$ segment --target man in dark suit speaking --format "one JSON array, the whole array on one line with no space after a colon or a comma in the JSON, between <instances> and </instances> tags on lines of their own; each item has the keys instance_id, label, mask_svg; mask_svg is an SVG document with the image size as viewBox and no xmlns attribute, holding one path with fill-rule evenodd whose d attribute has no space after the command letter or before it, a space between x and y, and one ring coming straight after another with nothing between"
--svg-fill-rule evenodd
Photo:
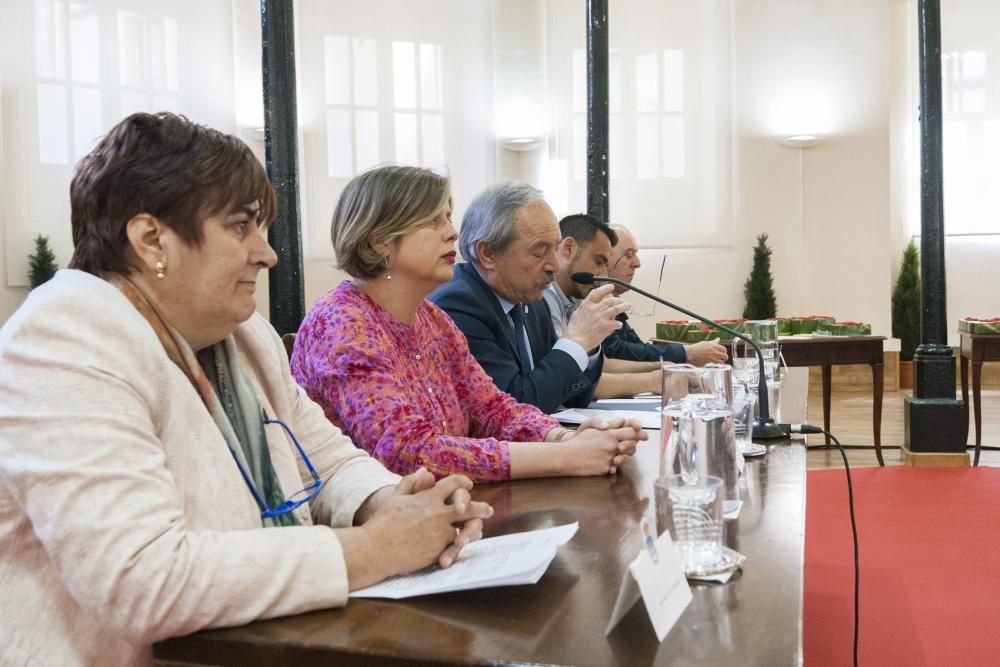
<instances>
[{"instance_id":1,"label":"man in dark suit speaking","mask_svg":"<svg viewBox=\"0 0 1000 667\"><path fill-rule=\"evenodd\" d=\"M555 252L561 237L557 219L539 191L526 183L506 182L489 187L475 198L466 211L460 231L459 249L467 262L456 266L453 279L431 294L430 300L447 312L465 334L472 354L499 387L522 402L534 404L544 411L553 412L561 406L584 407L595 397L611 397L639 391L660 391L659 372L646 374L640 387L633 377L626 383L615 377L602 377L601 341L622 325L614 318L630 309L627 303L612 295L611 285L592 290L570 319L561 338L555 334L547 306L541 298L546 287L552 282L558 263Z\"/></svg>"}]
</instances>

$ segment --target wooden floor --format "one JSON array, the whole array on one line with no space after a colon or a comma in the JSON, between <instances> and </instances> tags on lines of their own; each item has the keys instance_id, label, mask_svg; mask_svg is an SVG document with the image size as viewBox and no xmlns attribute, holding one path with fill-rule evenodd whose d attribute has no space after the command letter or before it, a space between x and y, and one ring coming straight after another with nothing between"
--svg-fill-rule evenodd
<instances>
[{"instance_id":1,"label":"wooden floor","mask_svg":"<svg viewBox=\"0 0 1000 667\"><path fill-rule=\"evenodd\" d=\"M831 432L845 445L863 445L871 449L846 449L851 468L878 465L873 446L872 419L872 398L870 392L848 392L833 390L831 409ZM881 436L885 465L901 465L899 447L903 442L903 415L904 397L912 392L906 390L898 392L886 392L883 399L883 414ZM982 391L982 446L1000 447L1000 389L992 387ZM836 447L822 448L809 450L806 463L809 469L842 467L844 463ZM822 397L820 391L810 391L808 409L809 423L822 425ZM1000 467L1000 451L982 450L980 464ZM823 443L823 436L810 436L810 446ZM970 427L968 443L975 445L974 427ZM973 451L970 447L970 464Z\"/></svg>"}]
</instances>

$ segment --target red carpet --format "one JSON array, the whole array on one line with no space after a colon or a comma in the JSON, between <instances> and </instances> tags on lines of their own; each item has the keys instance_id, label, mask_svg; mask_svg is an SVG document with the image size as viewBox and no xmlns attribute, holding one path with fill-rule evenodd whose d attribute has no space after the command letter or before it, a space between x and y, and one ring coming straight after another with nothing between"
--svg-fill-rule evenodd
<instances>
[{"instance_id":1,"label":"red carpet","mask_svg":"<svg viewBox=\"0 0 1000 667\"><path fill-rule=\"evenodd\" d=\"M997 622L1000 609L1000 468L925 468L895 467L852 470L859 538L861 571L860 665L983 665L1000 663L1000 627ZM820 470L807 472L804 604L804 654L806 666L851 665L853 617L853 561L845 475L842 470Z\"/></svg>"}]
</instances>

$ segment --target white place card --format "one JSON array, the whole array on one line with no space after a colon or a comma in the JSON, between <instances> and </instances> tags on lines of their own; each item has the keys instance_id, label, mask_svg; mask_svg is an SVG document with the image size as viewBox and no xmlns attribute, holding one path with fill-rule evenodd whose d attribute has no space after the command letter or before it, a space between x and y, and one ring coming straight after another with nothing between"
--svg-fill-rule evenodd
<instances>
[{"instance_id":1,"label":"white place card","mask_svg":"<svg viewBox=\"0 0 1000 667\"><path fill-rule=\"evenodd\" d=\"M605 634L608 635L641 595L659 641L664 639L692 599L690 587L685 576L681 562L668 532L664 532L655 542L655 549L642 549L639 554L629 565L629 572L625 574Z\"/></svg>"}]
</instances>

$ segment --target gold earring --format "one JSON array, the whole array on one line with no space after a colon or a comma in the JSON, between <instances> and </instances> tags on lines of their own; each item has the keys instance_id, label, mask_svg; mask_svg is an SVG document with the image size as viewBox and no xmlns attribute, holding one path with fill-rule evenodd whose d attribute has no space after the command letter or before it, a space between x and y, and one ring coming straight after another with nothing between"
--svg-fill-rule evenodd
<instances>
[{"instance_id":1,"label":"gold earring","mask_svg":"<svg viewBox=\"0 0 1000 667\"><path fill-rule=\"evenodd\" d=\"M391 280L392 278L391 274L389 273L390 269L389 262L389 257L387 254L384 258L385 265L386 269L386 273L385 277L387 280Z\"/></svg>"},{"instance_id":2,"label":"gold earring","mask_svg":"<svg viewBox=\"0 0 1000 667\"><path fill-rule=\"evenodd\" d=\"M160 280L164 279L166 267L163 261L158 260L155 264L156 278Z\"/></svg>"}]
</instances>

